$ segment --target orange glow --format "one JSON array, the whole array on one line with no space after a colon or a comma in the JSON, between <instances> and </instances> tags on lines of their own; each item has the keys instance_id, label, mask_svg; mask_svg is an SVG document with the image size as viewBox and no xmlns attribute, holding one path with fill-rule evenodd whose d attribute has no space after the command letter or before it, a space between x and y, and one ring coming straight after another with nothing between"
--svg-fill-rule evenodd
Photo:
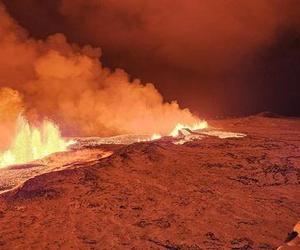
<instances>
[{"instance_id":1,"label":"orange glow","mask_svg":"<svg viewBox=\"0 0 300 250\"><path fill-rule=\"evenodd\" d=\"M161 138L162 136L159 134L156 133L151 136L151 140L157 140Z\"/></svg>"},{"instance_id":2,"label":"orange glow","mask_svg":"<svg viewBox=\"0 0 300 250\"><path fill-rule=\"evenodd\" d=\"M193 130L191 131L198 130L208 128L208 123L205 121L198 121L198 122L191 125L184 124L180 123L177 123L173 129L169 134L169 136L175 137L179 135L179 131L183 129L188 129ZM155 133L147 140L145 141L150 141L159 139L163 136L161 134Z\"/></svg>"},{"instance_id":3,"label":"orange glow","mask_svg":"<svg viewBox=\"0 0 300 250\"><path fill-rule=\"evenodd\" d=\"M55 124L50 121L45 120L40 128L36 128L31 126L26 119L20 116L17 121L17 132L15 137L9 149L2 153L0 151L0 168L3 167L16 164L21 164L29 162L38 159L42 158L53 153L67 150L67 147L73 143L72 141L65 141L61 136L60 130Z\"/></svg>"},{"instance_id":4,"label":"orange glow","mask_svg":"<svg viewBox=\"0 0 300 250\"><path fill-rule=\"evenodd\" d=\"M175 137L179 135L179 131L182 129L189 129L193 131L196 130L204 129L208 127L208 123L205 121L200 121L194 124L190 125L189 125L178 123L176 125L174 129L170 132L170 136L171 136Z\"/></svg>"}]
</instances>

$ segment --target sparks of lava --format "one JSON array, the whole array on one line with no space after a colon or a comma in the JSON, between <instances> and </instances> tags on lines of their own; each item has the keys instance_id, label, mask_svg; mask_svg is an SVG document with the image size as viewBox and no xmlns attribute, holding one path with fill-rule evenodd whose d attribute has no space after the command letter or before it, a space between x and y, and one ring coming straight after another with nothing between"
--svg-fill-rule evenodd
<instances>
[{"instance_id":1,"label":"sparks of lava","mask_svg":"<svg viewBox=\"0 0 300 250\"><path fill-rule=\"evenodd\" d=\"M69 145L73 144L73 141L67 141L62 138L60 131L57 125L50 121L45 120L40 128L36 128L31 126L26 119L20 116L17 121L17 132L15 137L9 149L2 153L0 151L0 168L3 167L16 164L21 164L29 162L34 160L39 159L56 152L66 151Z\"/></svg>"}]
</instances>

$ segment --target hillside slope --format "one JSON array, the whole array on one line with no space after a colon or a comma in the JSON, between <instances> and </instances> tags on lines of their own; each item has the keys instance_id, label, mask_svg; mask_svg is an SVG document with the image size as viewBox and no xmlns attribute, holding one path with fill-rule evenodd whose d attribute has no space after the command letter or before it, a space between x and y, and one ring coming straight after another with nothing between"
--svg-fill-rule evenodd
<instances>
[{"instance_id":1,"label":"hillside slope","mask_svg":"<svg viewBox=\"0 0 300 250\"><path fill-rule=\"evenodd\" d=\"M241 138L222 139L210 137L175 146L171 141L140 142L119 148L109 157L84 163L74 168L48 173L33 177L17 188L0 195L0 249L272 249L281 244L287 233L299 219L300 211L300 119L277 119L258 117L251 117L246 119L240 119L210 122L215 126L232 131L247 133L247 137Z\"/></svg>"}]
</instances>

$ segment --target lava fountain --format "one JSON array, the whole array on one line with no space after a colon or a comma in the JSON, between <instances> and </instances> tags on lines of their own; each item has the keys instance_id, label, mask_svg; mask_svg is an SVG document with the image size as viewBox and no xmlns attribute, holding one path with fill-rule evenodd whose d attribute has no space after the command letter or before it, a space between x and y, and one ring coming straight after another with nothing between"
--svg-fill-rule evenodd
<instances>
[{"instance_id":1,"label":"lava fountain","mask_svg":"<svg viewBox=\"0 0 300 250\"><path fill-rule=\"evenodd\" d=\"M179 135L179 131L183 129L189 129L193 131L198 130L204 129L208 127L208 123L205 121L200 121L191 125L179 123L177 123L173 130L170 132L170 136L171 136L175 137Z\"/></svg>"},{"instance_id":2,"label":"lava fountain","mask_svg":"<svg viewBox=\"0 0 300 250\"><path fill-rule=\"evenodd\" d=\"M22 164L30 162L34 160L42 158L56 152L66 151L69 145L73 144L73 141L67 141L62 138L61 133L57 125L50 121L44 120L42 124L39 128L31 126L27 120L24 117L20 116L17 120L17 132L15 137L11 145L7 151L0 153L0 168L3 167L16 164Z\"/></svg>"},{"instance_id":3,"label":"lava fountain","mask_svg":"<svg viewBox=\"0 0 300 250\"><path fill-rule=\"evenodd\" d=\"M190 125L188 124L177 123L170 133L169 132L169 136L176 137L179 135L181 130L184 129L188 129L192 131L200 130L208 128L208 124L205 120L201 121L199 119L199 121L195 123ZM150 141L157 140L163 137L162 135L158 133L154 133L149 139L139 140L140 141Z\"/></svg>"}]
</instances>

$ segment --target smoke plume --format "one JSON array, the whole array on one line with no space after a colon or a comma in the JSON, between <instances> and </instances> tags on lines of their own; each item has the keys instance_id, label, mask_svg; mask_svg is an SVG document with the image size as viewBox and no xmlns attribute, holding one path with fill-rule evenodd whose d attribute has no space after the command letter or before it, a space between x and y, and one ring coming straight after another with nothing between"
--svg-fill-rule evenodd
<instances>
[{"instance_id":1,"label":"smoke plume","mask_svg":"<svg viewBox=\"0 0 300 250\"><path fill-rule=\"evenodd\" d=\"M118 67L123 68L131 74L147 81L153 82L167 100L177 100L201 114L245 114L269 109L287 113L300 112L298 103L299 95L299 85L297 81L300 75L298 59L300 48L300 0L220 0L216 1L206 0L61 0L4 0L13 16L29 29L33 36L43 38L54 32L62 32L72 41L82 44L87 43L102 47L103 52L102 63L113 68Z\"/></svg>"},{"instance_id":2,"label":"smoke plume","mask_svg":"<svg viewBox=\"0 0 300 250\"><path fill-rule=\"evenodd\" d=\"M1 137L0 144L0 150L7 147L11 141L10 141L13 135L14 135L16 122L18 116L23 110L23 101L21 96L18 92L8 88L0 88L0 139Z\"/></svg>"},{"instance_id":3,"label":"smoke plume","mask_svg":"<svg viewBox=\"0 0 300 250\"><path fill-rule=\"evenodd\" d=\"M0 46L1 50L0 63L0 105L0 121L12 121L18 112L24 108L26 116L33 121L46 117L56 121L67 135L108 135L122 133L144 133L148 134L154 132L169 133L177 122L188 123L195 123L198 119L186 109L180 109L176 102L166 103L152 83L143 84L139 79L131 80L129 75L121 69L111 70L102 66L101 61L101 49L88 46L80 46L68 43L64 34L54 34L43 40L37 40L29 37L26 31L15 22L7 13L5 8L0 5Z\"/></svg>"}]
</instances>

